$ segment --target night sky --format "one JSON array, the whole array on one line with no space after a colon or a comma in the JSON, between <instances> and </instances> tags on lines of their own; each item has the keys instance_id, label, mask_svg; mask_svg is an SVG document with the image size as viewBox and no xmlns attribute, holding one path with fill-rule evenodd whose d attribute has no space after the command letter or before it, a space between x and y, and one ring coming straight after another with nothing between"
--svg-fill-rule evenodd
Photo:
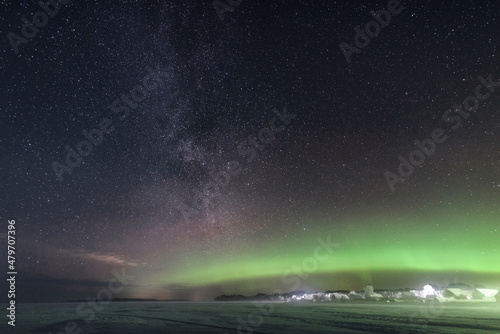
<instances>
[{"instance_id":1,"label":"night sky","mask_svg":"<svg viewBox=\"0 0 500 334\"><path fill-rule=\"evenodd\" d=\"M361 289L369 283L377 288L418 288L428 283L462 282L500 288L499 242L500 204L499 122L500 88L499 54L500 4L496 1L403 1L346 2L322 1L243 1L238 5L219 8L221 18L211 1L69 1L34 31L24 28L31 38L23 38L23 16L30 22L41 7L30 2L1 1L1 15L0 214L0 245L6 255L7 220L16 220L17 301L61 301L90 298L120 272L132 277L114 297L207 300L221 294L250 294L297 290ZM354 37L371 21L377 22L370 11L393 10L390 21L381 14L382 25L368 25L369 41ZM0 267L7 271L6 256L1 256Z\"/></svg>"}]
</instances>

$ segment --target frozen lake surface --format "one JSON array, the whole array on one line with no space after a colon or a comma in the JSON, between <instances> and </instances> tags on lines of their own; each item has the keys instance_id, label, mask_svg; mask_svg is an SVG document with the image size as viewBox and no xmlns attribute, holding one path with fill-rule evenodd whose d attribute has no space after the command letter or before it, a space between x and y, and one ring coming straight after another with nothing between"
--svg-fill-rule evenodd
<instances>
[{"instance_id":1,"label":"frozen lake surface","mask_svg":"<svg viewBox=\"0 0 500 334\"><path fill-rule=\"evenodd\" d=\"M7 326L5 318L0 327L1 333L135 333L323 333L500 333L500 303L456 303L434 304L376 303L280 303L205 302L201 303L189 302L114 302L103 306L102 310L94 314L95 318L89 322L84 319L91 317L89 312L80 316L77 312L78 303L44 303L20 304L16 309L16 327ZM63 330L68 323L72 321L73 331Z\"/></svg>"}]
</instances>

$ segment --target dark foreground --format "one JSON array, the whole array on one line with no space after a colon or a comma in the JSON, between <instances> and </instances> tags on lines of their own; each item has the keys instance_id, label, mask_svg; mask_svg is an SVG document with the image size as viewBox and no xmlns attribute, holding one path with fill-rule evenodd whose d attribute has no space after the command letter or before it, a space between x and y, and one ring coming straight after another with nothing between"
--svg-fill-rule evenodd
<instances>
[{"instance_id":1,"label":"dark foreground","mask_svg":"<svg viewBox=\"0 0 500 334\"><path fill-rule=\"evenodd\" d=\"M92 314L89 308L80 308L80 316L76 310L81 303L33 304L22 304L17 307L15 327L7 326L6 316L0 326L0 333L66 333L70 334L101 333L276 333L500 333L500 303L399 304L377 303L261 303L219 302L203 303L181 302L170 303L162 302L114 302L107 305L100 311ZM84 320L94 316L92 320Z\"/></svg>"}]
</instances>

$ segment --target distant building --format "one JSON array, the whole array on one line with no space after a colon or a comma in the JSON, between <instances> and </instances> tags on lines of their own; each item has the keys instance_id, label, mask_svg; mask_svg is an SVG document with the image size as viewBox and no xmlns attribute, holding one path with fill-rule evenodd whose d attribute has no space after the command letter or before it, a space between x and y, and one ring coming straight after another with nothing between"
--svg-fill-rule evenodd
<instances>
[{"instance_id":1,"label":"distant building","mask_svg":"<svg viewBox=\"0 0 500 334\"><path fill-rule=\"evenodd\" d=\"M311 294L307 294L307 293L303 295L302 298L304 300L309 300L309 301L313 300L313 296L315 295Z\"/></svg>"},{"instance_id":2,"label":"distant building","mask_svg":"<svg viewBox=\"0 0 500 334\"><path fill-rule=\"evenodd\" d=\"M312 294L305 293L302 295L293 295L291 299L293 301L312 301L314 297L314 295Z\"/></svg>"},{"instance_id":3,"label":"distant building","mask_svg":"<svg viewBox=\"0 0 500 334\"><path fill-rule=\"evenodd\" d=\"M312 300L315 302L321 302L330 301L330 294L318 293L319 294L314 294Z\"/></svg>"},{"instance_id":4,"label":"distant building","mask_svg":"<svg viewBox=\"0 0 500 334\"><path fill-rule=\"evenodd\" d=\"M470 293L466 292L459 288L446 288L443 293L443 297L449 298L453 298L459 300L464 300L471 299L471 297Z\"/></svg>"},{"instance_id":5,"label":"distant building","mask_svg":"<svg viewBox=\"0 0 500 334\"><path fill-rule=\"evenodd\" d=\"M418 300L418 297L412 292L408 291L404 291L399 295L399 299L402 300L407 301L411 301Z\"/></svg>"},{"instance_id":6,"label":"distant building","mask_svg":"<svg viewBox=\"0 0 500 334\"><path fill-rule=\"evenodd\" d=\"M345 301L349 300L349 297L347 295L340 293L331 293L330 295L330 299L333 301Z\"/></svg>"},{"instance_id":7,"label":"distant building","mask_svg":"<svg viewBox=\"0 0 500 334\"><path fill-rule=\"evenodd\" d=\"M375 300L378 301L384 299L384 296L378 293L372 293L370 294L365 296L365 299L368 300L373 300L371 301Z\"/></svg>"},{"instance_id":8,"label":"distant building","mask_svg":"<svg viewBox=\"0 0 500 334\"><path fill-rule=\"evenodd\" d=\"M490 301L496 301L495 297L498 293L498 290L492 289L475 289L472 294L472 298L477 300Z\"/></svg>"},{"instance_id":9,"label":"distant building","mask_svg":"<svg viewBox=\"0 0 500 334\"><path fill-rule=\"evenodd\" d=\"M350 292L349 292L348 296L350 300L363 300L363 296L362 295L355 292L356 291L352 291Z\"/></svg>"}]
</instances>

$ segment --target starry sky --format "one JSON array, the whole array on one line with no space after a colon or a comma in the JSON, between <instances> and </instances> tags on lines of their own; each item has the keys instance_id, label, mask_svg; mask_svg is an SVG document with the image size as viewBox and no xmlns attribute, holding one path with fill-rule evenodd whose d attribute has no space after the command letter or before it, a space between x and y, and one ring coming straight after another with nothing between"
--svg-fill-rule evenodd
<instances>
[{"instance_id":1,"label":"starry sky","mask_svg":"<svg viewBox=\"0 0 500 334\"><path fill-rule=\"evenodd\" d=\"M500 200L499 126L500 86L499 56L500 4L495 1L402 1L345 2L327 1L243 1L214 8L212 1L114 1L71 1L60 5L44 23L40 14L36 31L25 26L42 7L32 2L1 1L1 20L0 209L0 244L6 248L7 220L16 219L17 301L63 301L92 297L120 272L128 276L116 298L212 300L216 295L299 290L360 289L369 283L377 288L420 287L429 282L439 285L454 281L500 288L499 244ZM380 9L391 14L390 23L366 26ZM367 26L372 37L355 39ZM4 255L0 266L8 267Z\"/></svg>"}]
</instances>

